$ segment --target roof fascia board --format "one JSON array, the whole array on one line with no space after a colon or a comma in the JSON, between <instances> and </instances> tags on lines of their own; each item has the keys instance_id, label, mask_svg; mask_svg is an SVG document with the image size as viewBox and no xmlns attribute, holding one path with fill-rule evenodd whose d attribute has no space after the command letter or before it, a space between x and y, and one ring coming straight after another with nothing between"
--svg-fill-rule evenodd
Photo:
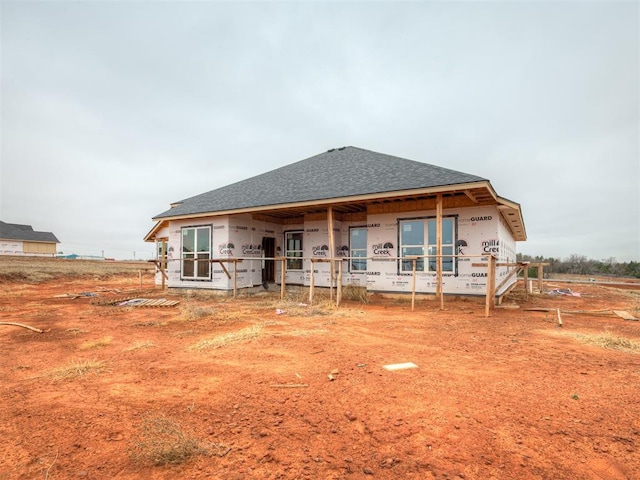
<instances>
[{"instance_id":1,"label":"roof fascia board","mask_svg":"<svg viewBox=\"0 0 640 480\"><path fill-rule=\"evenodd\" d=\"M526 229L522 215L520 204L509 200L502 197L498 197L497 200L499 204L497 208L509 227L512 228L512 222L505 213L506 210L512 210L516 212L517 216L517 221L522 230L521 238L516 238L517 241L525 241L527 238ZM512 233L517 237L516 232L512 229Z\"/></svg>"},{"instance_id":2,"label":"roof fascia board","mask_svg":"<svg viewBox=\"0 0 640 480\"><path fill-rule=\"evenodd\" d=\"M17 241L31 243L40 243L51 244L55 244L62 243L58 241L36 240L32 240L16 238L8 239L10 238L0 238L1 241Z\"/></svg>"},{"instance_id":3,"label":"roof fascia board","mask_svg":"<svg viewBox=\"0 0 640 480\"><path fill-rule=\"evenodd\" d=\"M161 221L157 221L153 228L150 230L144 238L145 243L146 242L152 242L156 241L155 235L158 230L160 230L165 222L164 220L159 220Z\"/></svg>"}]
</instances>

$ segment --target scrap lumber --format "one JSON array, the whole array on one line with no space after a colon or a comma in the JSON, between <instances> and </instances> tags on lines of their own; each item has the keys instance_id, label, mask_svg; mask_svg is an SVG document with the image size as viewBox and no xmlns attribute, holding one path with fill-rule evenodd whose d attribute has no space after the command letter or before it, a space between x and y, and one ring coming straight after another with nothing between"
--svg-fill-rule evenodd
<instances>
[{"instance_id":1,"label":"scrap lumber","mask_svg":"<svg viewBox=\"0 0 640 480\"><path fill-rule=\"evenodd\" d=\"M24 328L40 333L44 333L44 330L38 329L38 328L23 324L14 322L0 322L0 325L3 325L16 326Z\"/></svg>"},{"instance_id":2,"label":"scrap lumber","mask_svg":"<svg viewBox=\"0 0 640 480\"><path fill-rule=\"evenodd\" d=\"M385 365L384 364L383 368L388 371L393 371L402 370L406 369L417 368L417 365L411 362L407 362L405 363Z\"/></svg>"},{"instance_id":3,"label":"scrap lumber","mask_svg":"<svg viewBox=\"0 0 640 480\"><path fill-rule=\"evenodd\" d=\"M584 315L605 316L610 316L614 314L612 311L608 310L560 310L561 313L568 314L580 314ZM526 311L555 312L556 312L557 308L535 307L523 309Z\"/></svg>"},{"instance_id":4,"label":"scrap lumber","mask_svg":"<svg viewBox=\"0 0 640 480\"><path fill-rule=\"evenodd\" d=\"M626 311L613 311L614 314L619 317L625 320L637 321L639 320Z\"/></svg>"},{"instance_id":5,"label":"scrap lumber","mask_svg":"<svg viewBox=\"0 0 640 480\"><path fill-rule=\"evenodd\" d=\"M308 387L308 384L298 383L296 384L274 384L270 385L270 387L275 388L299 388Z\"/></svg>"},{"instance_id":6,"label":"scrap lumber","mask_svg":"<svg viewBox=\"0 0 640 480\"><path fill-rule=\"evenodd\" d=\"M177 300L168 300L164 298L154 299L135 297L120 297L122 298L108 299L102 299L93 303L93 304L103 306L117 306L141 308L150 307L174 307L181 302Z\"/></svg>"}]
</instances>

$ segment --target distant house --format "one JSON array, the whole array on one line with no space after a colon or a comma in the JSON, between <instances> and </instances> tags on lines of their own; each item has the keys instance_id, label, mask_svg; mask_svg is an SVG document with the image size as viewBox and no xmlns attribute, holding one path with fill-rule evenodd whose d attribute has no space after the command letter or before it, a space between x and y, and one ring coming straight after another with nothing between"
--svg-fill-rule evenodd
<instances>
[{"instance_id":1,"label":"distant house","mask_svg":"<svg viewBox=\"0 0 640 480\"><path fill-rule=\"evenodd\" d=\"M497 195L488 179L424 163L352 147L334 149L257 176L174 203L170 209L155 216L156 224L146 236L145 241L157 242L159 256L165 255L168 287L223 289L254 286L280 279L283 267L286 284L310 285L312 267L315 286L330 286L331 262L321 260L334 259L334 279L336 264L341 263L343 284L363 286L371 291L410 292L412 288L413 262L416 255L416 292L434 293L438 279L445 294L485 295L487 268L478 266L482 255L492 254L502 264L516 261L516 242L527 240L520 205ZM499 296L517 280L508 276L508 267L499 265L495 275L500 282ZM237 269L232 278L227 274L235 265ZM243 259L241 263L232 263L231 259ZM273 257L287 260L274 262Z\"/></svg>"},{"instance_id":2,"label":"distant house","mask_svg":"<svg viewBox=\"0 0 640 480\"><path fill-rule=\"evenodd\" d=\"M56 254L59 241L53 233L36 231L29 225L13 224L0 221L0 255L52 256Z\"/></svg>"}]
</instances>

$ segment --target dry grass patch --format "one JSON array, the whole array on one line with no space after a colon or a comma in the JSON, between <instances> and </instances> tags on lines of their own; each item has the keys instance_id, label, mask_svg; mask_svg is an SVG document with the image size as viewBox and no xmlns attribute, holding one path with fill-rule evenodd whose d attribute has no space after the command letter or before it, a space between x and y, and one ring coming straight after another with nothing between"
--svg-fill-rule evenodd
<instances>
[{"instance_id":1,"label":"dry grass patch","mask_svg":"<svg viewBox=\"0 0 640 480\"><path fill-rule=\"evenodd\" d=\"M155 416L145 418L142 423L139 434L130 441L129 452L132 461L139 463L152 464L157 466L183 463L198 454L205 453L196 439L186 434L177 422L164 416Z\"/></svg>"},{"instance_id":2,"label":"dry grass patch","mask_svg":"<svg viewBox=\"0 0 640 480\"><path fill-rule=\"evenodd\" d=\"M592 334L570 333L569 335L575 338L582 343L596 346L608 349L632 353L636 353L640 352L640 342L635 341L625 337L617 336L610 332L606 332L601 334Z\"/></svg>"},{"instance_id":3,"label":"dry grass patch","mask_svg":"<svg viewBox=\"0 0 640 480\"><path fill-rule=\"evenodd\" d=\"M136 463L149 464L157 466L183 464L197 455L216 456L223 457L228 454L231 448L221 443L207 442L201 442L194 437L186 433L178 422L161 414L144 418L138 434L131 439L128 448L129 457Z\"/></svg>"},{"instance_id":4,"label":"dry grass patch","mask_svg":"<svg viewBox=\"0 0 640 480\"><path fill-rule=\"evenodd\" d=\"M370 303L370 295L366 288L367 287L355 286L349 285L342 288L342 297L343 299L361 303L366 304Z\"/></svg>"},{"instance_id":5,"label":"dry grass patch","mask_svg":"<svg viewBox=\"0 0 640 480\"><path fill-rule=\"evenodd\" d=\"M89 341L84 342L78 347L82 350L87 350L92 349L99 348L110 345L112 342L112 336L108 336L100 339Z\"/></svg>"},{"instance_id":6,"label":"dry grass patch","mask_svg":"<svg viewBox=\"0 0 640 480\"><path fill-rule=\"evenodd\" d=\"M216 312L215 308L210 307L206 307L190 304L186 304L181 307L180 311L180 315L179 319L186 322L203 319L209 317L214 316Z\"/></svg>"},{"instance_id":7,"label":"dry grass patch","mask_svg":"<svg viewBox=\"0 0 640 480\"><path fill-rule=\"evenodd\" d=\"M154 347L156 345L151 341L137 341L135 344L130 347L126 348L125 351L133 351L150 348Z\"/></svg>"},{"instance_id":8,"label":"dry grass patch","mask_svg":"<svg viewBox=\"0 0 640 480\"><path fill-rule=\"evenodd\" d=\"M91 277L95 279L110 278L117 276L127 276L137 281L139 271L144 271L147 276L151 273L150 266L145 262L133 261L111 262L88 260L35 257L2 256L0 264L0 281L22 282L34 284L43 283L57 278L68 277L86 278Z\"/></svg>"},{"instance_id":9,"label":"dry grass patch","mask_svg":"<svg viewBox=\"0 0 640 480\"><path fill-rule=\"evenodd\" d=\"M89 333L89 330L84 330L76 327L73 327L66 329L66 332L71 335L74 336L83 333Z\"/></svg>"},{"instance_id":10,"label":"dry grass patch","mask_svg":"<svg viewBox=\"0 0 640 480\"><path fill-rule=\"evenodd\" d=\"M210 339L204 339L189 347L190 350L200 351L208 349L219 348L232 344L243 342L250 340L255 340L263 335L264 324L256 324L240 330L220 335Z\"/></svg>"},{"instance_id":11,"label":"dry grass patch","mask_svg":"<svg viewBox=\"0 0 640 480\"><path fill-rule=\"evenodd\" d=\"M53 370L49 372L48 376L55 380L66 380L81 377L91 373L97 374L103 371L105 367L105 362L97 360L85 360L83 361L75 360L66 365Z\"/></svg>"}]
</instances>

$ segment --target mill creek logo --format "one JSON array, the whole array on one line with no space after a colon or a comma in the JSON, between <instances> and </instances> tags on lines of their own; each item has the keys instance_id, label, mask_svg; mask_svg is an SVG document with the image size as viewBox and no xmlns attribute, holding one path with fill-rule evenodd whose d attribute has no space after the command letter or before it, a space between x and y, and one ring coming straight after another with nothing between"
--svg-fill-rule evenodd
<instances>
[{"instance_id":1,"label":"mill creek logo","mask_svg":"<svg viewBox=\"0 0 640 480\"><path fill-rule=\"evenodd\" d=\"M262 252L261 247L261 245L254 245L248 244L250 245L242 245L241 249L243 255L256 256L260 256Z\"/></svg>"},{"instance_id":2,"label":"mill creek logo","mask_svg":"<svg viewBox=\"0 0 640 480\"><path fill-rule=\"evenodd\" d=\"M330 248L326 245L322 245L320 246L313 246L312 249L312 255L314 256L323 257L327 257L328 252Z\"/></svg>"},{"instance_id":3,"label":"mill creek logo","mask_svg":"<svg viewBox=\"0 0 640 480\"><path fill-rule=\"evenodd\" d=\"M373 252L374 256L391 257L392 255L391 249L392 251L394 247L392 242L384 242L386 243L373 244Z\"/></svg>"},{"instance_id":4,"label":"mill creek logo","mask_svg":"<svg viewBox=\"0 0 640 480\"><path fill-rule=\"evenodd\" d=\"M219 254L222 255L233 255L233 249L236 249L235 248L234 244L229 242L230 243L224 243L219 245Z\"/></svg>"},{"instance_id":5,"label":"mill creek logo","mask_svg":"<svg viewBox=\"0 0 640 480\"><path fill-rule=\"evenodd\" d=\"M343 245L338 249L337 254L338 257L348 257L349 255L349 247L345 245Z\"/></svg>"},{"instance_id":6,"label":"mill creek logo","mask_svg":"<svg viewBox=\"0 0 640 480\"><path fill-rule=\"evenodd\" d=\"M500 244L499 240L495 239L490 239L492 240L482 241L482 252L487 254L490 253L492 254L497 253L495 254L500 253Z\"/></svg>"},{"instance_id":7,"label":"mill creek logo","mask_svg":"<svg viewBox=\"0 0 640 480\"><path fill-rule=\"evenodd\" d=\"M456 241L457 253L459 255L464 255L464 250L462 249L468 246L468 245L467 241L463 239L460 239Z\"/></svg>"}]
</instances>

